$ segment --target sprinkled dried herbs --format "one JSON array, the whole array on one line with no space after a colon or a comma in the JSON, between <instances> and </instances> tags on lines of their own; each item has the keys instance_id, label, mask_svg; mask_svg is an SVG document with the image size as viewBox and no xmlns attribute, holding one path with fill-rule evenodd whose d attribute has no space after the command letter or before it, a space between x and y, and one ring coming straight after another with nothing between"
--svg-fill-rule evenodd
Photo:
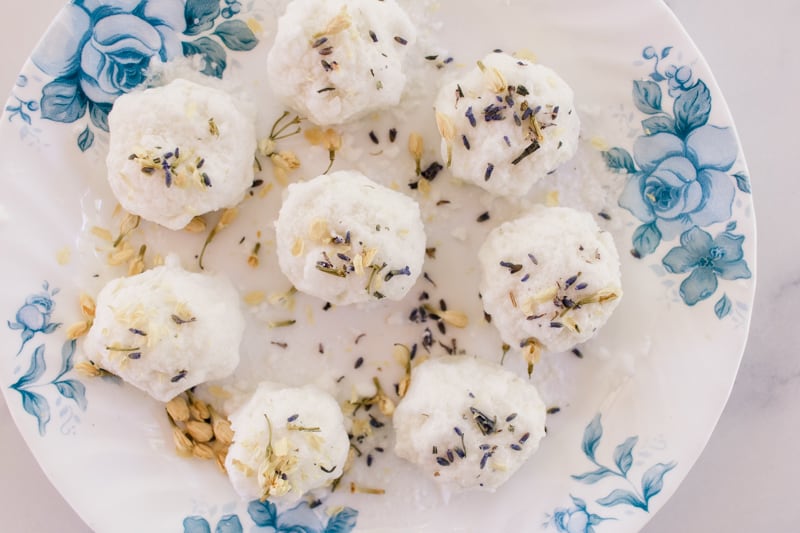
<instances>
[{"instance_id":1,"label":"sprinkled dried herbs","mask_svg":"<svg viewBox=\"0 0 800 533\"><path fill-rule=\"evenodd\" d=\"M404 38L399 36L395 36L394 39L396 42L404 46L408 44L408 41Z\"/></svg>"},{"instance_id":2,"label":"sprinkled dried herbs","mask_svg":"<svg viewBox=\"0 0 800 533\"><path fill-rule=\"evenodd\" d=\"M171 318L173 322L179 325L187 324L188 323L195 322L197 319L193 316L187 319L185 319L181 317L176 314L171 314Z\"/></svg>"},{"instance_id":3,"label":"sprinkled dried herbs","mask_svg":"<svg viewBox=\"0 0 800 533\"><path fill-rule=\"evenodd\" d=\"M472 405L470 408L470 412L476 425L483 435L485 436L496 432L496 417L490 417Z\"/></svg>"},{"instance_id":4,"label":"sprinkled dried herbs","mask_svg":"<svg viewBox=\"0 0 800 533\"><path fill-rule=\"evenodd\" d=\"M518 272L523 268L521 264L517 264L510 262L506 261L502 261L499 263L501 267L506 268L508 269L510 274L514 274Z\"/></svg>"},{"instance_id":5,"label":"sprinkled dried herbs","mask_svg":"<svg viewBox=\"0 0 800 533\"><path fill-rule=\"evenodd\" d=\"M492 172L494 172L494 166L491 162L486 165L486 170L483 174L483 181L489 181L489 180L492 176Z\"/></svg>"},{"instance_id":6,"label":"sprinkled dried herbs","mask_svg":"<svg viewBox=\"0 0 800 533\"><path fill-rule=\"evenodd\" d=\"M484 222L489 220L490 219L490 215L488 211L486 211L477 217L476 221L479 222Z\"/></svg>"},{"instance_id":7,"label":"sprinkled dried herbs","mask_svg":"<svg viewBox=\"0 0 800 533\"><path fill-rule=\"evenodd\" d=\"M513 165L517 165L519 163L524 159L535 152L541 147L539 143L535 138L523 151L520 155L515 158L512 162Z\"/></svg>"}]
</instances>

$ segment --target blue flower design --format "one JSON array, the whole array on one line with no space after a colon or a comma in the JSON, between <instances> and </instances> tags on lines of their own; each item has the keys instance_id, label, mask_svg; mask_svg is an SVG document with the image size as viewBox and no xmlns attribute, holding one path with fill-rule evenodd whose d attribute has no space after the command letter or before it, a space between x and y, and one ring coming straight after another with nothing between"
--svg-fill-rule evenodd
<instances>
[{"instance_id":1,"label":"blue flower design","mask_svg":"<svg viewBox=\"0 0 800 533\"><path fill-rule=\"evenodd\" d=\"M718 277L726 280L747 279L752 275L745 261L742 246L744 236L734 234L727 230L712 238L710 234L695 226L682 234L680 238L680 246L672 248L661 261L669 273L680 274L690 272L689 276L680 284L680 294L684 302L691 306L709 297L716 291L718 284Z\"/></svg>"},{"instance_id":2,"label":"blue flower design","mask_svg":"<svg viewBox=\"0 0 800 533\"><path fill-rule=\"evenodd\" d=\"M267 501L253 500L248 505L247 512L253 522L257 526L258 530L270 533L349 533L355 528L358 512L352 508L346 507L330 517L325 524L320 517L308 503L304 501L283 512L278 512L277 507L271 502ZM191 516L183 520L184 533L211 533L211 528L209 523L206 519L199 516ZM243 531L241 521L237 515L226 515L221 518L216 527L215 533L239 533Z\"/></svg>"},{"instance_id":3,"label":"blue flower design","mask_svg":"<svg viewBox=\"0 0 800 533\"><path fill-rule=\"evenodd\" d=\"M39 110L42 118L63 123L76 122L88 113L91 124L103 131L108 131L107 116L116 98L146 83L150 64L156 60L164 62L183 56L201 55L203 62L202 73L221 78L227 66L226 48L236 51L246 51L254 48L259 41L248 25L240 20L229 20L242 11L239 0L226 0L226 8L220 9L220 0L73 0L60 13L31 57L34 64L53 79L43 87L39 104L22 101L8 109L30 125L30 115L25 111ZM93 145L94 131L87 125L78 135L77 144L83 152ZM210 33L187 41L184 36L195 36L204 32ZM215 26L220 15L226 20Z\"/></svg>"},{"instance_id":4,"label":"blue flower design","mask_svg":"<svg viewBox=\"0 0 800 533\"><path fill-rule=\"evenodd\" d=\"M52 385L62 397L72 400L82 410L86 410L87 406L85 386L78 380L64 377L73 369L73 359L76 347L76 341L67 339L62 346L60 371L49 381L40 381L47 369L46 344L40 344L32 351L28 368L9 388L20 393L23 410L35 418L40 435L45 435L47 425L51 419L50 403L41 389L47 385ZM62 324L53 322L50 318L55 306L54 296L60 292L58 288L51 289L47 281L42 284L44 292L30 295L16 313L15 320L6 322L11 330L21 330L22 341L17 355L21 354L27 343L38 334L50 334ZM67 410L61 409L59 415L63 418L69 414ZM41 391L36 393L33 389Z\"/></svg>"},{"instance_id":5,"label":"blue flower design","mask_svg":"<svg viewBox=\"0 0 800 533\"><path fill-rule=\"evenodd\" d=\"M62 324L52 322L50 318L55 304L53 298L59 291L58 289L49 290L49 285L46 281L43 285L44 292L39 293L29 296L24 304L16 311L15 321L7 321L8 327L13 330L21 330L21 344L17 354L21 353L26 344L30 340L38 333L49 334L56 330Z\"/></svg>"},{"instance_id":6,"label":"blue flower design","mask_svg":"<svg viewBox=\"0 0 800 533\"><path fill-rule=\"evenodd\" d=\"M243 533L243 527L237 515L224 515L219 521L214 531L216 533ZM211 529L207 520L201 517L194 516L185 518L183 522L184 533L211 533Z\"/></svg>"},{"instance_id":7,"label":"blue flower design","mask_svg":"<svg viewBox=\"0 0 800 533\"><path fill-rule=\"evenodd\" d=\"M736 161L738 149L733 132L728 128L705 125L693 130L683 139L673 133L663 132L640 137L634 142L634 160L640 170L630 177L619 199L619 204L645 223L655 223L655 228L663 239L670 240L693 225L706 226L730 219L735 189L733 182L726 173Z\"/></svg>"},{"instance_id":8,"label":"blue flower design","mask_svg":"<svg viewBox=\"0 0 800 533\"><path fill-rule=\"evenodd\" d=\"M597 451L603 436L602 416L598 413L585 428L581 445L583 453L596 469L572 476L573 479L585 484L596 484L606 479L616 479L621 486L612 490L605 496L594 501L604 507L626 506L650 513L650 500L662 491L666 474L676 467L676 462L654 464L643 473L639 483L634 483L630 475L634 462L633 451L639 440L638 436L631 436L615 447L611 462L604 464L597 459ZM568 508L557 508L552 515L547 517L546 525L554 525L561 533L594 533L594 527L605 520L613 520L613 517L604 517L588 512L586 501L571 495L572 506Z\"/></svg>"},{"instance_id":9,"label":"blue flower design","mask_svg":"<svg viewBox=\"0 0 800 533\"><path fill-rule=\"evenodd\" d=\"M694 78L690 66L673 64L663 67L672 50L671 45L658 50L651 45L642 50L642 58L655 64L647 79L634 81L632 94L635 107L646 116L641 123L644 134L633 141L633 156L623 147L614 147L602 153L608 168L629 175L617 202L642 222L633 232L631 254L638 259L654 253L662 242L697 237L699 229L729 221L727 233L718 237L719 243L704 251L700 245L667 256L662 261L668 272L675 274L693 271L681 285L680 294L684 302L690 306L709 297L717 290L718 278L729 280L752 277L741 250L742 235L733 239L730 231L736 226L731 220L736 192L751 193L749 177L743 172L730 173L738 158L738 146L733 129L709 124L712 106L711 93L702 79ZM731 313L732 303L726 294L714 304L714 312L720 320ZM672 110L665 109L663 84L672 100Z\"/></svg>"},{"instance_id":10,"label":"blue flower design","mask_svg":"<svg viewBox=\"0 0 800 533\"><path fill-rule=\"evenodd\" d=\"M77 0L62 10L32 56L32 61L40 70L56 79L44 87L41 105L43 118L62 122L72 122L84 115L88 101L98 106L94 113L101 116L118 96L138 86L145 80L146 72L153 57L166 61L182 54L180 35L186 28L184 16L184 0ZM105 119L94 121L97 126L106 129Z\"/></svg>"},{"instance_id":11,"label":"blue flower design","mask_svg":"<svg viewBox=\"0 0 800 533\"><path fill-rule=\"evenodd\" d=\"M602 517L596 514L590 513L584 500L571 496L573 504L570 508L556 508L550 521L560 533L595 533L594 526L609 518Z\"/></svg>"}]
</instances>

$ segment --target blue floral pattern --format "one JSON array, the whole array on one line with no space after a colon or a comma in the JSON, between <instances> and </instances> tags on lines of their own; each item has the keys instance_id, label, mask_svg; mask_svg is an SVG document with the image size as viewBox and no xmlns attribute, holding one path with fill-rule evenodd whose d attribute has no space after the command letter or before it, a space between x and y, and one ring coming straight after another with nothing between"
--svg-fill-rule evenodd
<instances>
[{"instance_id":1,"label":"blue floral pattern","mask_svg":"<svg viewBox=\"0 0 800 533\"><path fill-rule=\"evenodd\" d=\"M49 401L41 389L52 385L60 396L73 402L82 411L87 410L86 387L79 380L65 377L73 368L73 358L76 346L76 340L66 340L62 346L60 371L51 380L41 381L47 369L46 350L45 343L35 347L30 356L30 361L27 371L9 387L20 394L24 411L33 416L37 422L39 434L45 436L47 426L51 419L51 410ZM43 285L43 292L31 295L17 311L14 322L8 321L9 328L22 331L21 345L17 355L21 354L27 343L38 334L50 334L62 324L50 321L55 304L53 297L58 293L58 289L51 289L46 281ZM62 418L75 419L69 409L62 413Z\"/></svg>"},{"instance_id":2,"label":"blue floral pattern","mask_svg":"<svg viewBox=\"0 0 800 533\"><path fill-rule=\"evenodd\" d=\"M737 192L750 193L748 176L741 172L729 174L737 161L738 147L733 129L709 124L712 105L711 93L703 80L694 77L690 66L672 64L661 70L673 47L665 47L660 52L648 45L642 52L643 59L655 62L648 80L634 80L633 85L633 98L636 109L648 116L641 122L644 135L635 139L632 156L625 148L615 147L602 153L609 169L628 174L628 178L618 203L643 223L635 229L632 239L634 257L642 258L655 252L664 241L671 241L680 237L683 249L690 252L683 243L697 240L703 228L720 223L729 223L729 229L717 238L721 241L702 250L694 246L690 253L706 255L694 257L695 263L685 263L690 260L677 251L662 262L669 273L693 272L681 285L680 296L687 305L692 306L714 294L718 285L717 277L727 280L750 278L751 274L744 259L741 246L744 236L731 234L733 202ZM730 309L730 303L725 294L715 305L716 315L721 319ZM666 86L668 96L673 99L671 112L666 110L662 85ZM711 257L708 253L722 253L727 258Z\"/></svg>"},{"instance_id":3,"label":"blue floral pattern","mask_svg":"<svg viewBox=\"0 0 800 533\"><path fill-rule=\"evenodd\" d=\"M53 79L43 86L39 102L21 101L9 110L30 125L32 113L38 110L43 119L65 123L74 123L88 114L91 125L102 131L108 131L107 115L117 97L141 85L146 81L148 69L153 59L165 62L178 57L200 55L204 60L202 73L221 78L227 66L226 48L235 51L252 50L258 43L256 36L244 21L231 18L241 11L241 3L226 0L224 9L220 7L220 0L73 0L60 13L31 58L38 69ZM78 146L83 152L93 145L95 133L88 123L76 138ZM220 15L225 20L217 24Z\"/></svg>"},{"instance_id":4,"label":"blue floral pattern","mask_svg":"<svg viewBox=\"0 0 800 533\"><path fill-rule=\"evenodd\" d=\"M267 501L253 500L248 504L247 513L259 531L274 533L349 533L355 528L358 515L358 511L345 506L324 523L320 517L306 501L302 502L283 512L278 512L277 507L271 502ZM244 528L237 514L229 514L220 518L214 530L215 533L242 533ZM198 516L191 516L183 519L183 533L211 533L211 525L205 518Z\"/></svg>"},{"instance_id":5,"label":"blue floral pattern","mask_svg":"<svg viewBox=\"0 0 800 533\"><path fill-rule=\"evenodd\" d=\"M677 466L675 462L655 464L643 472L638 484L633 481L630 476L634 461L633 451L638 441L638 436L631 436L615 447L612 457L612 463L602 464L597 457L597 450L603 435L601 415L597 414L585 428L581 446L585 457L597 468L571 477L581 483L594 485L606 479L614 479L623 485L614 488L605 496L595 499L595 503L603 507L625 506L649 513L651 499L663 490L665 475ZM572 506L556 509L546 522L562 533L595 533L595 526L606 520L611 520L616 518L595 514L589 511L585 500L570 495Z\"/></svg>"}]
</instances>

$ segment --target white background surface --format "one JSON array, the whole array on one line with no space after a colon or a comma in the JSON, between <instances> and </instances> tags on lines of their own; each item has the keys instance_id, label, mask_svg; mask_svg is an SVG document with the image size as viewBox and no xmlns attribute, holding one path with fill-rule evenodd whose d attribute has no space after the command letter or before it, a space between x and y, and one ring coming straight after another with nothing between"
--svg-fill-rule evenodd
<instances>
[{"instance_id":1,"label":"white background surface","mask_svg":"<svg viewBox=\"0 0 800 533\"><path fill-rule=\"evenodd\" d=\"M750 169L758 226L757 292L750 338L730 400L704 453L674 496L646 527L644 533L745 532L800 532L800 507L795 501L796 480L800 479L800 463L797 459L797 437L800 430L800 328L794 320L800 311L800 232L794 225L800 204L800 182L797 167L788 165L800 151L796 127L800 112L800 30L800 3L793 0L764 0L760 2L724 2L708 0L671 0L667 1L708 60L731 109ZM90 531L48 482L24 444L5 407L0 407L0 481L0 531L81 533ZM3 59L0 68L0 93L9 90L23 62L65 0L15 1L0 38ZM109 490L114 486L113 473L109 473ZM128 504L119 501L121 513Z\"/></svg>"}]
</instances>

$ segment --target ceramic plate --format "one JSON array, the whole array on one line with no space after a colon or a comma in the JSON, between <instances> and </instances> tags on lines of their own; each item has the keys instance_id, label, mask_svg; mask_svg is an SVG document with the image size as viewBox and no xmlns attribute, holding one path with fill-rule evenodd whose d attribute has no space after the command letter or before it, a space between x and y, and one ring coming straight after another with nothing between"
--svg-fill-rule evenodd
<instances>
[{"instance_id":1,"label":"ceramic plate","mask_svg":"<svg viewBox=\"0 0 800 533\"><path fill-rule=\"evenodd\" d=\"M0 383L19 430L52 482L89 525L97 531L297 531L320 532L412 530L614 532L639 530L678 487L705 445L728 397L746 341L755 281L755 228L747 169L726 104L704 60L663 3L655 1L573 2L403 2L420 28L420 39L409 51L412 74L401 106L338 130L344 140L333 168L356 168L420 201L425 217L429 246L437 249L407 300L366 309L328 308L319 299L286 293L291 286L276 267L273 224L285 182L313 177L327 166L329 153L300 134L278 141L278 150L295 152L302 165L285 176L276 174L276 163L262 156L258 180L231 224L219 231L203 257L206 270L228 273L242 293L248 324L239 371L215 390L234 396L267 378L293 384L313 382L342 399L374 393L373 378L391 395L404 370L391 358L393 343L416 344L418 356L447 357L452 350L491 359L525 376L525 364L513 350L504 357L498 334L484 319L477 291L476 251L487 231L538 202L585 208L613 235L622 258L624 296L616 313L597 337L573 352L546 354L532 378L551 410L541 450L497 493L444 494L414 468L393 456L390 423L378 413L373 433L357 443L361 455L334 492L320 491L292 506L240 501L213 462L177 457L163 405L112 378L90 378L76 371L82 346L66 334L82 321L79 294L95 295L106 280L126 274L144 244L145 267L173 251L190 270L199 270L198 255L219 214L207 215L207 229L199 233L169 232L144 222L113 247L123 221L104 177L108 113L118 95L148 83L145 68L184 58L182 68L161 68L162 80L194 66L256 100L259 134L265 137L284 110L270 95L264 65L283 3L260 0L78 0L64 8L22 70L6 106L1 129L0 228L6 256L0 267L3 278ZM437 87L497 48L552 66L573 86L583 125L578 156L541 182L528 197L504 202L452 180L445 169L427 188L418 186L406 139L413 131L424 135L424 167L441 158L430 104ZM470 318L467 329L408 319L425 292L430 305L460 310ZM291 327L269 327L293 319Z\"/></svg>"}]
</instances>

